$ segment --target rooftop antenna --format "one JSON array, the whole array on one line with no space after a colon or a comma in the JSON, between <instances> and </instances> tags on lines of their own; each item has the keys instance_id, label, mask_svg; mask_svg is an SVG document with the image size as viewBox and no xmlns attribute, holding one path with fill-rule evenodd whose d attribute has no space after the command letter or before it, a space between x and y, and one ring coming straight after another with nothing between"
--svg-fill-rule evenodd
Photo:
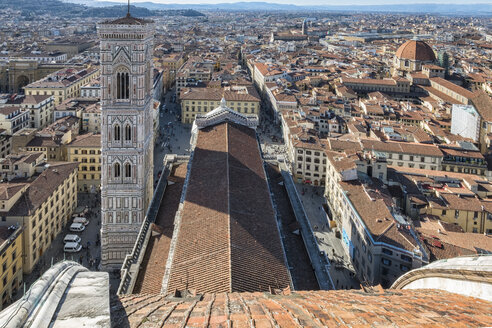
<instances>
[{"instance_id":1,"label":"rooftop antenna","mask_svg":"<svg viewBox=\"0 0 492 328\"><path fill-rule=\"evenodd\" d=\"M127 17L128 17L132 16L130 14L130 0L128 0L128 6Z\"/></svg>"}]
</instances>

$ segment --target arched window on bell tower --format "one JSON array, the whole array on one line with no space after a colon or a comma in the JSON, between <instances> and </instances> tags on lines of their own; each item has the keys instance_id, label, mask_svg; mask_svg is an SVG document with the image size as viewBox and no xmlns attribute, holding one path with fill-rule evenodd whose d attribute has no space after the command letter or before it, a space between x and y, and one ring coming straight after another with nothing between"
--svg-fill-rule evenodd
<instances>
[{"instance_id":1,"label":"arched window on bell tower","mask_svg":"<svg viewBox=\"0 0 492 328\"><path fill-rule=\"evenodd\" d=\"M126 178L130 178L132 174L131 170L132 168L130 163L126 163L125 166L125 176Z\"/></svg>"},{"instance_id":2,"label":"arched window on bell tower","mask_svg":"<svg viewBox=\"0 0 492 328\"><path fill-rule=\"evenodd\" d=\"M120 177L121 173L121 168L119 163L115 163L114 166L114 177L116 178Z\"/></svg>"},{"instance_id":3,"label":"arched window on bell tower","mask_svg":"<svg viewBox=\"0 0 492 328\"><path fill-rule=\"evenodd\" d=\"M131 141L132 139L132 131L131 126L132 125L128 124L125 127L125 141Z\"/></svg>"},{"instance_id":4,"label":"arched window on bell tower","mask_svg":"<svg viewBox=\"0 0 492 328\"><path fill-rule=\"evenodd\" d=\"M117 123L114 127L114 140L116 141L120 141L121 135L120 129L120 125L118 124Z\"/></svg>"},{"instance_id":5,"label":"arched window on bell tower","mask_svg":"<svg viewBox=\"0 0 492 328\"><path fill-rule=\"evenodd\" d=\"M129 72L125 69L120 69L116 74L116 99L129 99L130 97L129 92L130 94L130 85Z\"/></svg>"}]
</instances>

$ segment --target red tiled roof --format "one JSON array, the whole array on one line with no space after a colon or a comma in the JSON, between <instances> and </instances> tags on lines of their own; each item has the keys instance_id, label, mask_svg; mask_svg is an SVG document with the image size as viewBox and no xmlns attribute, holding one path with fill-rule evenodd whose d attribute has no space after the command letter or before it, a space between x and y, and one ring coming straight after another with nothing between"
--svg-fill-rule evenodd
<instances>
[{"instance_id":1,"label":"red tiled roof","mask_svg":"<svg viewBox=\"0 0 492 328\"><path fill-rule=\"evenodd\" d=\"M380 79L360 78L350 78L344 77L341 79L343 84L361 84L382 85L392 85L390 86L396 85L396 80L394 79Z\"/></svg>"},{"instance_id":2,"label":"red tiled roof","mask_svg":"<svg viewBox=\"0 0 492 328\"><path fill-rule=\"evenodd\" d=\"M32 181L25 193L19 198L15 204L7 214L9 216L28 216L33 214L53 193L73 172L77 170L78 163L56 162L51 162L49 168L45 169L34 181ZM20 182L23 180L17 180Z\"/></svg>"},{"instance_id":3,"label":"red tiled roof","mask_svg":"<svg viewBox=\"0 0 492 328\"><path fill-rule=\"evenodd\" d=\"M266 293L254 293L206 294L202 296L183 298L172 298L161 295L132 295L113 300L111 318L113 327L302 327L485 327L492 326L491 302L438 290L427 290L387 290L377 293L357 290L313 291L294 292L287 295L274 295Z\"/></svg>"},{"instance_id":4,"label":"red tiled roof","mask_svg":"<svg viewBox=\"0 0 492 328\"><path fill-rule=\"evenodd\" d=\"M88 133L77 136L72 141L67 147L92 147L101 148L101 135L99 134Z\"/></svg>"},{"instance_id":5,"label":"red tiled roof","mask_svg":"<svg viewBox=\"0 0 492 328\"><path fill-rule=\"evenodd\" d=\"M440 77L434 77L429 79L431 80L431 85L434 83L454 92L466 98L470 99L474 98L475 94L472 92L466 89Z\"/></svg>"},{"instance_id":6,"label":"red tiled roof","mask_svg":"<svg viewBox=\"0 0 492 328\"><path fill-rule=\"evenodd\" d=\"M427 156L442 157L442 153L437 146L433 145L420 144L416 143L404 142L384 142L376 140L365 139L360 141L364 149L368 151L372 150L386 152L395 153L410 154Z\"/></svg>"},{"instance_id":7,"label":"red tiled roof","mask_svg":"<svg viewBox=\"0 0 492 328\"><path fill-rule=\"evenodd\" d=\"M168 181L174 182L174 184L168 184L159 208L155 223L152 227L153 232L149 239L144 257L138 275L133 292L136 293L160 293L172 236L174 228L174 218L179 205L182 190L187 170L187 163L183 163L173 168L172 174L168 177Z\"/></svg>"},{"instance_id":8,"label":"red tiled roof","mask_svg":"<svg viewBox=\"0 0 492 328\"><path fill-rule=\"evenodd\" d=\"M231 123L224 123L199 130L191 167L177 240L167 290L193 288L200 292L265 291L270 287L281 288L289 285L289 278L280 241L255 131L247 127Z\"/></svg>"},{"instance_id":9,"label":"red tiled roof","mask_svg":"<svg viewBox=\"0 0 492 328\"><path fill-rule=\"evenodd\" d=\"M492 121L492 98L482 91L477 91L471 101L482 118L487 121Z\"/></svg>"},{"instance_id":10,"label":"red tiled roof","mask_svg":"<svg viewBox=\"0 0 492 328\"><path fill-rule=\"evenodd\" d=\"M203 100L220 101L224 97L228 101L239 101L260 102L260 97L254 87L247 87L245 92L240 92L232 90L226 90L215 88L191 88L180 95L180 100Z\"/></svg>"},{"instance_id":11,"label":"red tiled roof","mask_svg":"<svg viewBox=\"0 0 492 328\"><path fill-rule=\"evenodd\" d=\"M399 48L396 52L396 57L404 59L416 60L423 61L432 61L436 60L434 52L430 46L426 43L422 41L410 40L399 47Z\"/></svg>"}]
</instances>

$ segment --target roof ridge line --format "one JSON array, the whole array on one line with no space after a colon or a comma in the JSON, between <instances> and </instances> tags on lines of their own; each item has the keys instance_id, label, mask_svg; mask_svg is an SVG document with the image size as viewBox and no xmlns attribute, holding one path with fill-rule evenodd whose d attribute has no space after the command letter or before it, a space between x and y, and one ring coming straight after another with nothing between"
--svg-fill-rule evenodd
<instances>
[{"instance_id":1,"label":"roof ridge line","mask_svg":"<svg viewBox=\"0 0 492 328\"><path fill-rule=\"evenodd\" d=\"M384 231L380 233L376 239L376 241L379 241L380 238L393 227L395 223L394 220L383 230Z\"/></svg>"},{"instance_id":2,"label":"roof ridge line","mask_svg":"<svg viewBox=\"0 0 492 328\"><path fill-rule=\"evenodd\" d=\"M227 201L228 231L229 237L228 248L229 254L228 259L229 263L229 289L232 293L232 262L231 237L230 239L231 233L231 223L230 190L230 178L229 180L230 175L229 154L229 123L225 121L225 127L226 131L225 135L226 141L226 154L227 158L226 162L227 196Z\"/></svg>"}]
</instances>

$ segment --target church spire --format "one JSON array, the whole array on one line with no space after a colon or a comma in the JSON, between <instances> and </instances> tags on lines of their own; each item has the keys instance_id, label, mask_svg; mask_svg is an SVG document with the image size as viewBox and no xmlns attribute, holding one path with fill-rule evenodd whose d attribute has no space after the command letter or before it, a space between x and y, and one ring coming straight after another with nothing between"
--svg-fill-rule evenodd
<instances>
[{"instance_id":1,"label":"church spire","mask_svg":"<svg viewBox=\"0 0 492 328\"><path fill-rule=\"evenodd\" d=\"M128 6L127 17L128 17L132 16L130 14L130 0L128 0Z\"/></svg>"}]
</instances>

